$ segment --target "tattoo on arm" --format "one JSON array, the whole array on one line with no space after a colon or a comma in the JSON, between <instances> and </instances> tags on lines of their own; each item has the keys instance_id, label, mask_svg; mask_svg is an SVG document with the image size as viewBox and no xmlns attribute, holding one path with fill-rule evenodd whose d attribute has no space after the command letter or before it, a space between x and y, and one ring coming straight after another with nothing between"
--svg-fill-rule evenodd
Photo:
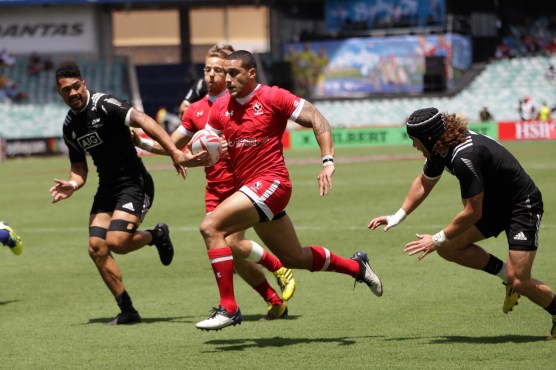
<instances>
[{"instance_id":1,"label":"tattoo on arm","mask_svg":"<svg viewBox=\"0 0 556 370\"><path fill-rule=\"evenodd\" d=\"M320 135L331 131L330 126L328 121L315 106L307 101L306 100L303 108L296 122L302 126L308 128L312 128L316 137Z\"/></svg>"}]
</instances>

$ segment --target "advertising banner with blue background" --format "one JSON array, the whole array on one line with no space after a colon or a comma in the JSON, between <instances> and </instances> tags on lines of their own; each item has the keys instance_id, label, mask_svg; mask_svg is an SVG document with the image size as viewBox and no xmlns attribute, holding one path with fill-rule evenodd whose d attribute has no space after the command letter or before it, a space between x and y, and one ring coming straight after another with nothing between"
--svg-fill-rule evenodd
<instances>
[{"instance_id":1,"label":"advertising banner with blue background","mask_svg":"<svg viewBox=\"0 0 556 370\"><path fill-rule=\"evenodd\" d=\"M461 73L470 67L472 60L471 37L452 34L435 34L433 35L420 35L346 38L348 39L289 43L284 46L285 60L290 62L295 93L302 96L321 97L365 96L375 93L401 93L422 92L425 69L425 56L445 56L447 85L451 86Z\"/></svg>"}]
</instances>

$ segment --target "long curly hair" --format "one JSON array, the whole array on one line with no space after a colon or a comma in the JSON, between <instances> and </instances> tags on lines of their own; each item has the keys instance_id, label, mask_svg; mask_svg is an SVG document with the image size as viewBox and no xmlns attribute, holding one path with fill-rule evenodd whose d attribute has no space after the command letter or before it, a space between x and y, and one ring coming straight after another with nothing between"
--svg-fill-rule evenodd
<instances>
[{"instance_id":1,"label":"long curly hair","mask_svg":"<svg viewBox=\"0 0 556 370\"><path fill-rule=\"evenodd\" d=\"M443 134L439 137L434 147L434 151L438 153L446 153L452 148L462 143L466 140L467 127L468 121L463 117L455 114L451 114L443 113L443 120L445 124L445 130Z\"/></svg>"}]
</instances>

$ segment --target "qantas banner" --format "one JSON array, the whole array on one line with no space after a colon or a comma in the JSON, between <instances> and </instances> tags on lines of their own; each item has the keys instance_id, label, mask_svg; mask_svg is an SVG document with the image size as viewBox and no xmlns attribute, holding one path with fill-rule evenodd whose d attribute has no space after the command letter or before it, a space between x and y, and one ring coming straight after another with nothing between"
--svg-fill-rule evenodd
<instances>
[{"instance_id":1,"label":"qantas banner","mask_svg":"<svg viewBox=\"0 0 556 370\"><path fill-rule=\"evenodd\" d=\"M556 139L556 120L550 121L506 121L498 123L499 139L502 140L543 140Z\"/></svg>"},{"instance_id":2,"label":"qantas banner","mask_svg":"<svg viewBox=\"0 0 556 370\"><path fill-rule=\"evenodd\" d=\"M40 7L35 6L25 7L2 7L0 13L0 47L14 54L27 54L34 52L41 54L72 53L95 53L97 49L97 37L98 31L95 22L95 13L93 5Z\"/></svg>"}]
</instances>

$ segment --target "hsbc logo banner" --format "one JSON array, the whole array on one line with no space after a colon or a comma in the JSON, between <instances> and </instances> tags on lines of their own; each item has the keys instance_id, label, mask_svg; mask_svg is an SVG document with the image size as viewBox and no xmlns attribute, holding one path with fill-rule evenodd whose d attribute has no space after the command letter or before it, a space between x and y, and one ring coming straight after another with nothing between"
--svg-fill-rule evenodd
<instances>
[{"instance_id":1,"label":"hsbc logo banner","mask_svg":"<svg viewBox=\"0 0 556 370\"><path fill-rule=\"evenodd\" d=\"M97 31L95 23L95 7L88 5L66 6L38 7L30 6L22 8L3 7L0 13L0 45L5 49L14 54L28 54L33 51L42 54L71 53L97 53Z\"/></svg>"},{"instance_id":2,"label":"hsbc logo banner","mask_svg":"<svg viewBox=\"0 0 556 370\"><path fill-rule=\"evenodd\" d=\"M511 121L499 122L499 136L500 140L543 140L556 139L556 120L549 121Z\"/></svg>"}]
</instances>

